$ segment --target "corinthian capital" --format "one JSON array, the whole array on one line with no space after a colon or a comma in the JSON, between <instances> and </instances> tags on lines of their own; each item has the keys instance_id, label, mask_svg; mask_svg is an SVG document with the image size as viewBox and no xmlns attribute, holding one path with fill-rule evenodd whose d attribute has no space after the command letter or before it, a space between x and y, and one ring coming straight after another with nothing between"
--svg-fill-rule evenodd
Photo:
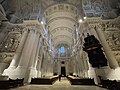
<instances>
[{"instance_id":1,"label":"corinthian capital","mask_svg":"<svg viewBox=\"0 0 120 90\"><path fill-rule=\"evenodd\" d=\"M97 30L105 30L105 26L102 24L98 24L96 25L95 25L94 29Z\"/></svg>"}]
</instances>

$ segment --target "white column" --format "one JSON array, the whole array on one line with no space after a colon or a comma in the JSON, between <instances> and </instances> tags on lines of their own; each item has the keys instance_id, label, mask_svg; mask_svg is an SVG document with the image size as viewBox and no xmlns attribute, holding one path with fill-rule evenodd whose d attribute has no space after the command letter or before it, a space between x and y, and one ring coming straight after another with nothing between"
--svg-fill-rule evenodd
<instances>
[{"instance_id":1,"label":"white column","mask_svg":"<svg viewBox=\"0 0 120 90\"><path fill-rule=\"evenodd\" d=\"M51 71L51 75L53 75L53 59L51 55L51 67L50 65Z\"/></svg>"},{"instance_id":2,"label":"white column","mask_svg":"<svg viewBox=\"0 0 120 90\"><path fill-rule=\"evenodd\" d=\"M41 69L42 57L43 50L42 49L42 39L44 38L41 37L39 42L38 49L36 56L36 61L34 62L34 66L33 67L37 69L37 77L41 77ZM38 59L38 60L37 61L37 59Z\"/></svg>"},{"instance_id":3,"label":"white column","mask_svg":"<svg viewBox=\"0 0 120 90\"><path fill-rule=\"evenodd\" d=\"M36 53L38 48L37 47L39 43L39 33L37 32L35 37L34 40L34 44L32 49L32 53L31 54L29 63L28 67L33 68L34 64L34 61L37 61L34 59L36 59L35 55L36 57Z\"/></svg>"},{"instance_id":4,"label":"white column","mask_svg":"<svg viewBox=\"0 0 120 90\"><path fill-rule=\"evenodd\" d=\"M65 67L66 75L68 75L68 60L66 59L65 63Z\"/></svg>"},{"instance_id":5,"label":"white column","mask_svg":"<svg viewBox=\"0 0 120 90\"><path fill-rule=\"evenodd\" d=\"M27 67L29 63L30 57L31 57L32 47L34 43L32 42L34 42L34 38L35 32L34 30L30 30L30 32L24 47L20 60L18 68L19 67L23 66Z\"/></svg>"},{"instance_id":6,"label":"white column","mask_svg":"<svg viewBox=\"0 0 120 90\"><path fill-rule=\"evenodd\" d=\"M33 37L34 38L34 44L32 49L32 52L30 57L30 60L29 61L28 69L26 74L26 77L28 77L28 82L30 82L32 77L37 77L37 71L36 68L33 67L34 66L34 61L36 61L36 57L35 56L36 56L37 47L39 42L39 33L38 32L34 34L36 34L35 37ZM29 77L28 76L29 76Z\"/></svg>"},{"instance_id":7,"label":"white column","mask_svg":"<svg viewBox=\"0 0 120 90\"><path fill-rule=\"evenodd\" d=\"M88 74L89 78L95 79L94 80L95 84L98 84L97 79L96 73L94 68L89 64L91 63L88 64L89 66Z\"/></svg>"},{"instance_id":8,"label":"white column","mask_svg":"<svg viewBox=\"0 0 120 90\"><path fill-rule=\"evenodd\" d=\"M88 72L89 68L87 58L85 58L86 56L86 54L83 50L82 54L83 52L82 57L82 58L84 65L84 72L85 70L84 74L85 72L85 77L88 77Z\"/></svg>"},{"instance_id":9,"label":"white column","mask_svg":"<svg viewBox=\"0 0 120 90\"><path fill-rule=\"evenodd\" d=\"M109 63L110 67L114 69L118 67L119 67L119 66L115 58L115 57L111 51L111 50L104 36L104 34L101 27L99 26L96 28L95 29L100 40L104 50Z\"/></svg>"},{"instance_id":10,"label":"white column","mask_svg":"<svg viewBox=\"0 0 120 90\"><path fill-rule=\"evenodd\" d=\"M43 58L43 51L42 48L41 48L41 52L39 52L40 55L39 55L38 61L37 61L36 69L37 69L37 77L41 77L41 72L42 72L42 69L41 69L42 68L42 63L43 63L42 58ZM41 47L41 46L40 46Z\"/></svg>"},{"instance_id":11,"label":"white column","mask_svg":"<svg viewBox=\"0 0 120 90\"><path fill-rule=\"evenodd\" d=\"M39 37L39 39L37 49L35 59L33 65L34 68L36 68L38 60L39 54L40 53L42 53L39 51L43 51L41 49L42 45L41 47L42 43L41 45L42 41L42 37ZM40 36L40 35L39 34L39 36Z\"/></svg>"},{"instance_id":12,"label":"white column","mask_svg":"<svg viewBox=\"0 0 120 90\"><path fill-rule=\"evenodd\" d=\"M83 77L86 77L86 74L89 69L87 61L85 58L85 55L83 50L81 48L80 53L80 57L81 63L80 61L81 65L81 66Z\"/></svg>"},{"instance_id":13,"label":"white column","mask_svg":"<svg viewBox=\"0 0 120 90\"><path fill-rule=\"evenodd\" d=\"M85 67L84 65L85 69L85 70L89 70L88 62L86 56L86 52L83 51L83 53L82 57Z\"/></svg>"},{"instance_id":14,"label":"white column","mask_svg":"<svg viewBox=\"0 0 120 90\"><path fill-rule=\"evenodd\" d=\"M45 75L49 75L47 74L48 66L48 56L49 58L48 53L46 50L45 59L45 63L44 61L45 68L44 66L45 74Z\"/></svg>"},{"instance_id":15,"label":"white column","mask_svg":"<svg viewBox=\"0 0 120 90\"><path fill-rule=\"evenodd\" d=\"M58 72L59 65L58 67L59 63L58 65L58 60L55 59L53 63L53 73L61 74L59 70Z\"/></svg>"},{"instance_id":16,"label":"white column","mask_svg":"<svg viewBox=\"0 0 120 90\"><path fill-rule=\"evenodd\" d=\"M57 67L56 71L57 70L58 75L61 75L61 60L59 58L59 61L56 61L56 65ZM56 67L55 68L54 66L55 69Z\"/></svg>"},{"instance_id":17,"label":"white column","mask_svg":"<svg viewBox=\"0 0 120 90\"><path fill-rule=\"evenodd\" d=\"M75 56L72 57L72 62L74 66L73 67L73 74L77 73L76 72L76 65L75 60Z\"/></svg>"},{"instance_id":18,"label":"white column","mask_svg":"<svg viewBox=\"0 0 120 90\"><path fill-rule=\"evenodd\" d=\"M37 67L36 65L37 73L37 77L41 77L41 62L40 58L37 62Z\"/></svg>"},{"instance_id":19,"label":"white column","mask_svg":"<svg viewBox=\"0 0 120 90\"><path fill-rule=\"evenodd\" d=\"M49 72L49 76L52 76L53 74L53 61L51 55L49 58L49 64L48 68Z\"/></svg>"},{"instance_id":20,"label":"white column","mask_svg":"<svg viewBox=\"0 0 120 90\"><path fill-rule=\"evenodd\" d=\"M49 53L48 51L48 55L47 58L48 56L47 63L47 75L50 76L51 74L51 62Z\"/></svg>"},{"instance_id":21,"label":"white column","mask_svg":"<svg viewBox=\"0 0 120 90\"><path fill-rule=\"evenodd\" d=\"M75 66L76 64L76 69L77 73L75 74L79 75L81 71L81 70L80 66L81 67L80 63L81 65L80 60L79 54L80 53L76 52L77 53L76 58L76 62Z\"/></svg>"},{"instance_id":22,"label":"white column","mask_svg":"<svg viewBox=\"0 0 120 90\"><path fill-rule=\"evenodd\" d=\"M40 75L42 78L43 70L43 64L44 60L43 60L45 56L44 55L44 47L43 49L44 45L43 47L41 43L41 45L40 48L41 46L39 53L39 61L37 65L37 67L38 73L42 74Z\"/></svg>"},{"instance_id":23,"label":"white column","mask_svg":"<svg viewBox=\"0 0 120 90\"><path fill-rule=\"evenodd\" d=\"M24 44L26 40L28 34L28 30L25 29L23 34L19 45L13 58L12 63L11 61L10 65L8 69L15 69L17 66L19 62L22 51Z\"/></svg>"},{"instance_id":24,"label":"white column","mask_svg":"<svg viewBox=\"0 0 120 90\"><path fill-rule=\"evenodd\" d=\"M95 30L94 31L94 27L96 26L92 25L87 26L90 27L90 31L89 29L91 35L93 35L99 40L98 36Z\"/></svg>"},{"instance_id":25,"label":"white column","mask_svg":"<svg viewBox=\"0 0 120 90\"><path fill-rule=\"evenodd\" d=\"M68 66L69 70L69 73L73 74L74 72L74 66L75 66L73 62L73 61L72 57L69 61L69 68Z\"/></svg>"},{"instance_id":26,"label":"white column","mask_svg":"<svg viewBox=\"0 0 120 90\"><path fill-rule=\"evenodd\" d=\"M78 59L78 55L75 55L75 73L76 75L79 74L79 70L78 72L79 66L79 62L77 61Z\"/></svg>"},{"instance_id":27,"label":"white column","mask_svg":"<svg viewBox=\"0 0 120 90\"><path fill-rule=\"evenodd\" d=\"M85 67L83 59L83 54L82 50L79 51L80 59L80 65L82 67L80 67L83 75L85 68Z\"/></svg>"},{"instance_id":28,"label":"white column","mask_svg":"<svg viewBox=\"0 0 120 90\"><path fill-rule=\"evenodd\" d=\"M45 76L46 72L46 59L47 55L46 57L46 51L43 51L44 55L44 58L42 58L42 62L41 65L42 63L41 67L41 71L42 77ZM44 49L43 48L43 50L44 50ZM43 56L42 55L42 57L43 57Z\"/></svg>"},{"instance_id":29,"label":"white column","mask_svg":"<svg viewBox=\"0 0 120 90\"><path fill-rule=\"evenodd\" d=\"M35 32L35 31L31 29L28 35L28 37L24 46L20 60L18 67L15 69L15 73L17 78L24 78L24 81L27 82L28 82L28 77L29 76L25 77L27 73L28 67L29 62L31 55L33 49L32 49L34 44Z\"/></svg>"}]
</instances>

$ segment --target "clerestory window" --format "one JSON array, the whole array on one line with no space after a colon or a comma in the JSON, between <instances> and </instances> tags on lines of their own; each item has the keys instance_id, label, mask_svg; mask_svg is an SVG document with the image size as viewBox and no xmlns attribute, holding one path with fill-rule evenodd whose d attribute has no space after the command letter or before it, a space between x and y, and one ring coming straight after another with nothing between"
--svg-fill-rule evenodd
<instances>
[{"instance_id":1,"label":"clerestory window","mask_svg":"<svg viewBox=\"0 0 120 90\"><path fill-rule=\"evenodd\" d=\"M63 45L60 49L60 53L65 53L65 49Z\"/></svg>"}]
</instances>

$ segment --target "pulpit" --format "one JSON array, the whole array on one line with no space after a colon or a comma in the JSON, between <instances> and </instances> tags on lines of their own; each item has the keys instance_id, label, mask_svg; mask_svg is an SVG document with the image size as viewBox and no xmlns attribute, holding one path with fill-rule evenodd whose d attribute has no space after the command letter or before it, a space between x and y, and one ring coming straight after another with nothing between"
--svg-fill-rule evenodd
<instances>
[{"instance_id":1,"label":"pulpit","mask_svg":"<svg viewBox=\"0 0 120 90\"><path fill-rule=\"evenodd\" d=\"M86 52L87 52L89 58L89 62L92 66L93 67L99 67L97 68L107 66L107 60L104 54L102 49L102 45L100 43L95 37L94 35L89 35L88 33L87 37L84 38L84 42L85 41L83 50Z\"/></svg>"}]
</instances>

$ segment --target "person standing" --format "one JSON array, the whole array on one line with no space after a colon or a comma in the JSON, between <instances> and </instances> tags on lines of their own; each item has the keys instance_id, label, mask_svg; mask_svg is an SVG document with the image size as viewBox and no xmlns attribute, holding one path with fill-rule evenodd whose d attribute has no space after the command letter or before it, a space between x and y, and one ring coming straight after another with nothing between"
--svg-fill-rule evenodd
<instances>
[{"instance_id":1,"label":"person standing","mask_svg":"<svg viewBox=\"0 0 120 90\"><path fill-rule=\"evenodd\" d=\"M59 75L59 81L61 81L61 75Z\"/></svg>"}]
</instances>

